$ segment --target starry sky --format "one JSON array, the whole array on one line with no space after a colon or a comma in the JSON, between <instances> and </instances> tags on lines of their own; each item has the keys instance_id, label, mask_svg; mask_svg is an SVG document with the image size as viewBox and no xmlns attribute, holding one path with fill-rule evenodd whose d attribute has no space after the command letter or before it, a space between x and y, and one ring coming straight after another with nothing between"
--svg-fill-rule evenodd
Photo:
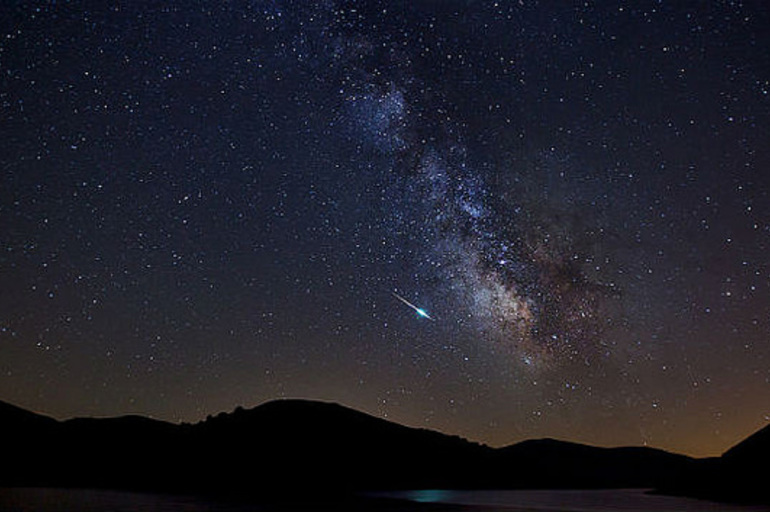
<instances>
[{"instance_id":1,"label":"starry sky","mask_svg":"<svg viewBox=\"0 0 770 512\"><path fill-rule=\"evenodd\" d=\"M173 0L166 2L2 2L0 21L0 399L59 418L137 413L178 423L286 396L333 401L408 425L431 428L497 446L543 436L607 446L644 444L698 456L717 455L770 420L770 4L757 1L428 1Z\"/></svg>"}]
</instances>

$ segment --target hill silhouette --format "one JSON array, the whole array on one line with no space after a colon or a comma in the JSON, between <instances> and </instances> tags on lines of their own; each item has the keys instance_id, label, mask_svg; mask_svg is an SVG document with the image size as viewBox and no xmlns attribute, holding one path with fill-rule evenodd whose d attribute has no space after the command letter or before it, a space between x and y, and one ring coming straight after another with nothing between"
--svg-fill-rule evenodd
<instances>
[{"instance_id":1,"label":"hill silhouette","mask_svg":"<svg viewBox=\"0 0 770 512\"><path fill-rule=\"evenodd\" d=\"M675 480L692 470L697 461L687 456L674 454L657 449L645 447L602 448L551 439L528 440L499 450L500 457L523 469L518 476L516 483L517 487L537 488L654 488Z\"/></svg>"},{"instance_id":2,"label":"hill silhouette","mask_svg":"<svg viewBox=\"0 0 770 512\"><path fill-rule=\"evenodd\" d=\"M751 502L759 501L770 502L770 494L767 483L767 466L770 453L770 426L767 426L725 452L721 458L723 466L722 471L727 477L724 481L725 495L719 498L736 499Z\"/></svg>"},{"instance_id":3,"label":"hill silhouette","mask_svg":"<svg viewBox=\"0 0 770 512\"><path fill-rule=\"evenodd\" d=\"M767 484L767 462L770 457L770 426L767 426L730 448L720 457L698 460L693 470L679 479L670 481L661 488L661 492L715 500L749 504L754 503L770 504L770 488Z\"/></svg>"},{"instance_id":4,"label":"hill silhouette","mask_svg":"<svg viewBox=\"0 0 770 512\"><path fill-rule=\"evenodd\" d=\"M281 400L217 415L196 424L174 424L138 416L110 418L82 418L60 421L0 402L0 425L7 445L0 471L0 486L37 486L90 487L178 492L212 493L263 499L284 499L300 490L315 496L365 490L436 488L657 488L664 492L730 500L748 495L748 501L768 501L755 469L767 456L770 443L770 430L764 429L716 459L697 459L644 447L601 448L550 439L532 440L497 449L438 432L404 426L332 403L301 400Z\"/></svg>"}]
</instances>

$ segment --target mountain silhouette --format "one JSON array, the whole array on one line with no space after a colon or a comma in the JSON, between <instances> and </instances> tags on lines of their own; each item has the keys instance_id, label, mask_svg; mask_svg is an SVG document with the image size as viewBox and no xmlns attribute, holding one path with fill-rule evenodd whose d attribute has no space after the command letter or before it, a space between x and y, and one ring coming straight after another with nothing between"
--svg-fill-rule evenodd
<instances>
[{"instance_id":1,"label":"mountain silhouette","mask_svg":"<svg viewBox=\"0 0 770 512\"><path fill-rule=\"evenodd\" d=\"M755 503L770 504L770 488L767 484L767 464L770 457L770 426L767 426L730 448L720 457L698 460L693 470L680 479L670 481L660 488L661 492L721 501L751 504Z\"/></svg>"},{"instance_id":2,"label":"mountain silhouette","mask_svg":"<svg viewBox=\"0 0 770 512\"><path fill-rule=\"evenodd\" d=\"M171 492L190 492L265 499L285 499L303 492L309 495L336 495L362 490L449 488L459 489L574 488L658 488L663 492L729 500L768 501L756 469L767 457L770 446L770 430L765 428L716 459L696 459L646 447L601 448L550 439L532 440L497 449L438 432L401 425L335 404L304 400L281 400L214 416L195 424L174 424L138 416L110 418L77 418L61 422L0 401L0 425L7 445L0 471L0 486L88 487Z\"/></svg>"},{"instance_id":3,"label":"mountain silhouette","mask_svg":"<svg viewBox=\"0 0 770 512\"><path fill-rule=\"evenodd\" d=\"M498 450L499 456L520 468L516 483L517 487L537 488L654 488L672 481L691 471L696 461L688 456L674 454L657 449L645 447L602 448L551 439L528 440Z\"/></svg>"},{"instance_id":4,"label":"mountain silhouette","mask_svg":"<svg viewBox=\"0 0 770 512\"><path fill-rule=\"evenodd\" d=\"M770 426L767 426L736 445L723 454L721 460L723 465L722 472L727 476L724 480L724 486L725 490L723 498L751 502L759 501L770 502L770 494L767 483L767 466L770 453Z\"/></svg>"},{"instance_id":5,"label":"mountain silhouette","mask_svg":"<svg viewBox=\"0 0 770 512\"><path fill-rule=\"evenodd\" d=\"M471 468L492 463L493 449L457 437L400 425L334 404L299 400L282 400L268 403L250 410L238 408L232 413L223 413L193 425L177 425L135 416L102 419L80 418L60 422L8 405L0 408L0 424L4 430L13 433L5 464L0 465L0 485L63 486L227 493L280 492L296 487L338 493L352 490L447 486L480 486L484 481ZM33 432L24 427L31 421L42 425Z\"/></svg>"},{"instance_id":6,"label":"mountain silhouette","mask_svg":"<svg viewBox=\"0 0 770 512\"><path fill-rule=\"evenodd\" d=\"M770 452L770 424L728 450L723 454L723 458L727 460L734 460L742 463L753 462L766 461L767 456Z\"/></svg>"},{"instance_id":7,"label":"mountain silhouette","mask_svg":"<svg viewBox=\"0 0 770 512\"><path fill-rule=\"evenodd\" d=\"M431 431L406 427L334 404L297 400L283 400L268 403L250 410L238 409L230 414L221 414L191 428L189 433L191 441L202 449L198 452L207 465L225 469L218 477L217 486L223 488L247 488L253 484L253 475L229 470L232 455L255 461L260 481L267 487L275 489L297 484L319 490L332 489L336 491L370 488L432 487L440 485L459 486L466 484L467 471L457 469L485 461L492 456L494 450L465 440Z\"/></svg>"},{"instance_id":8,"label":"mountain silhouette","mask_svg":"<svg viewBox=\"0 0 770 512\"><path fill-rule=\"evenodd\" d=\"M0 401L0 420L3 425L3 431L9 436L21 435L26 432L32 433L43 432L47 429L54 427L58 422L51 418L31 412L8 403Z\"/></svg>"}]
</instances>

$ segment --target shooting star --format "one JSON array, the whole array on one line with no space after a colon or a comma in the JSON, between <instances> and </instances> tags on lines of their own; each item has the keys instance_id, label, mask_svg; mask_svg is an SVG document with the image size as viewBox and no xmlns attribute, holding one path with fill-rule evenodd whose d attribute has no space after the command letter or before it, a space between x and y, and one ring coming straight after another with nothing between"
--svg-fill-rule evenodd
<instances>
[{"instance_id":1,"label":"shooting star","mask_svg":"<svg viewBox=\"0 0 770 512\"><path fill-rule=\"evenodd\" d=\"M425 310L418 307L413 304L403 297L393 291L393 296L411 308L421 316L432 321L436 320L430 316Z\"/></svg>"}]
</instances>

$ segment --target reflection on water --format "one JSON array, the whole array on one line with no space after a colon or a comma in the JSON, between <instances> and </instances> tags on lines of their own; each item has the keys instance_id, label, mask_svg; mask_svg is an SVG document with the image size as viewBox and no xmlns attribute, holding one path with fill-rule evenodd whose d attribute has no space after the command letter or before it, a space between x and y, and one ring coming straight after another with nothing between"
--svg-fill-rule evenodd
<instances>
[{"instance_id":1,"label":"reflection on water","mask_svg":"<svg viewBox=\"0 0 770 512\"><path fill-rule=\"evenodd\" d=\"M420 503L452 503L453 496L452 491L426 489L428 490L420 490L408 491L401 497L408 500Z\"/></svg>"},{"instance_id":2,"label":"reflection on water","mask_svg":"<svg viewBox=\"0 0 770 512\"><path fill-rule=\"evenodd\" d=\"M742 507L681 498L646 494L643 490L555 491L476 491L420 490L369 494L366 501L348 501L336 504L312 499L313 495L303 496L300 489L293 497L302 496L305 504L286 507L273 505L269 507L251 505L220 503L194 497L95 490L65 489L14 489L0 488L0 512L242 512L320 512L324 511L347 512L591 512L770 512L770 507ZM370 499L378 497L405 500L401 501Z\"/></svg>"},{"instance_id":3,"label":"reflection on water","mask_svg":"<svg viewBox=\"0 0 770 512\"><path fill-rule=\"evenodd\" d=\"M624 489L620 490L518 490L484 491L420 490L385 493L378 493L377 496L408 500L420 503L440 503L497 509L504 507L507 512L522 511L534 512L539 511L562 512L770 512L770 507L729 505L693 499L649 494L645 490L635 489Z\"/></svg>"}]
</instances>

